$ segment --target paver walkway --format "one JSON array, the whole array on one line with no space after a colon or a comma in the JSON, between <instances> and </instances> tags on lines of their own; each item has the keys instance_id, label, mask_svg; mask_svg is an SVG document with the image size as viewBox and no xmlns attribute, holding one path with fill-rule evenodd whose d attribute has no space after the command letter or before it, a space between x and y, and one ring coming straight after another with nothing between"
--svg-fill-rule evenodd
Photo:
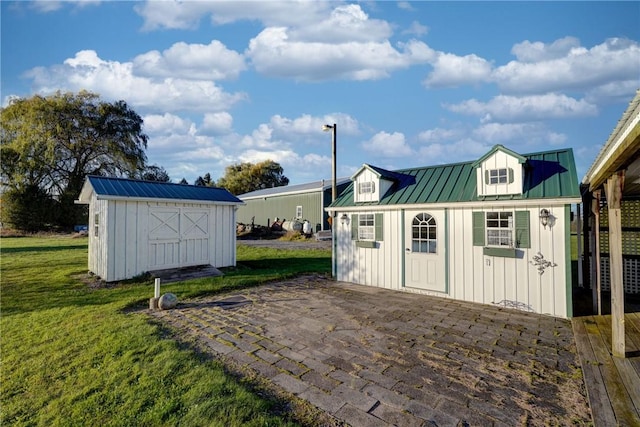
<instances>
[{"instance_id":1,"label":"paver walkway","mask_svg":"<svg viewBox=\"0 0 640 427\"><path fill-rule=\"evenodd\" d=\"M293 280L266 285L231 294L182 303L176 310L152 312L155 316L203 342L213 352L252 369L290 393L306 400L339 420L354 426L421 425L455 426L578 425L589 424L591 418L569 321L501 308L331 281L321 276L305 276Z\"/></svg>"}]
</instances>

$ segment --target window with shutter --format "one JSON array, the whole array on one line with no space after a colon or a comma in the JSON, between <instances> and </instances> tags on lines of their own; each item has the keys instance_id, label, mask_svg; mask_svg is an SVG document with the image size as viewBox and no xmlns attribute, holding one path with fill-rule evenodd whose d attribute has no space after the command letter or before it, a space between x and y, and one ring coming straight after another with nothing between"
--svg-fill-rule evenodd
<instances>
[{"instance_id":1,"label":"window with shutter","mask_svg":"<svg viewBox=\"0 0 640 427\"><path fill-rule=\"evenodd\" d=\"M515 211L515 233L516 247L521 248L531 248L530 233L530 211Z\"/></svg>"},{"instance_id":2,"label":"window with shutter","mask_svg":"<svg viewBox=\"0 0 640 427\"><path fill-rule=\"evenodd\" d=\"M351 239L361 242L374 242L383 240L383 213L377 213L375 214L351 214Z\"/></svg>"},{"instance_id":3,"label":"window with shutter","mask_svg":"<svg viewBox=\"0 0 640 427\"><path fill-rule=\"evenodd\" d=\"M484 212L472 212L473 228L473 246L485 246L485 216Z\"/></svg>"}]
</instances>

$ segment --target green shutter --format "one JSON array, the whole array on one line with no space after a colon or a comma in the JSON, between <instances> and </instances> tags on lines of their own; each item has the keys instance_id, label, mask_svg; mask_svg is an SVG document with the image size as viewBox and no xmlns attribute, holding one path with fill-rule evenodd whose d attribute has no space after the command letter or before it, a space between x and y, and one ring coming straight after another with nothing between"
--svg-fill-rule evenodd
<instances>
[{"instance_id":1,"label":"green shutter","mask_svg":"<svg viewBox=\"0 0 640 427\"><path fill-rule=\"evenodd\" d=\"M375 240L378 241L383 241L383 214L381 213L376 213L374 217L375 227Z\"/></svg>"},{"instance_id":2,"label":"green shutter","mask_svg":"<svg viewBox=\"0 0 640 427\"><path fill-rule=\"evenodd\" d=\"M351 217L351 239L353 240L357 240L358 238L358 227L359 225L358 214L352 214Z\"/></svg>"},{"instance_id":3,"label":"green shutter","mask_svg":"<svg viewBox=\"0 0 640 427\"><path fill-rule=\"evenodd\" d=\"M512 168L508 168L508 183L510 184L514 182L514 170Z\"/></svg>"},{"instance_id":4,"label":"green shutter","mask_svg":"<svg viewBox=\"0 0 640 427\"><path fill-rule=\"evenodd\" d=\"M485 216L484 212L473 212L473 246L484 246L485 242Z\"/></svg>"},{"instance_id":5,"label":"green shutter","mask_svg":"<svg viewBox=\"0 0 640 427\"><path fill-rule=\"evenodd\" d=\"M523 248L531 248L530 235L530 211L515 211L515 239L516 247Z\"/></svg>"},{"instance_id":6,"label":"green shutter","mask_svg":"<svg viewBox=\"0 0 640 427\"><path fill-rule=\"evenodd\" d=\"M490 173L488 169L486 170L485 171L485 184L487 184L487 186L490 182Z\"/></svg>"}]
</instances>

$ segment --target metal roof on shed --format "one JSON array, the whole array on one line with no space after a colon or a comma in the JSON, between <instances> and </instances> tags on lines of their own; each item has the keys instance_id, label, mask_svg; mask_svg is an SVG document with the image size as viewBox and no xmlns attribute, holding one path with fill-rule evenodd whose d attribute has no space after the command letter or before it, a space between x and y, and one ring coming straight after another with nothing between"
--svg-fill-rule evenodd
<instances>
[{"instance_id":1,"label":"metal roof on shed","mask_svg":"<svg viewBox=\"0 0 640 427\"><path fill-rule=\"evenodd\" d=\"M394 173L404 176L404 179L397 179L391 188L379 202L355 203L353 193L353 182L330 207L344 207L368 205L381 205L471 202L478 201L566 198L580 198L580 193L573 153L571 149L558 150L528 154L523 156L527 160L524 164L523 193L519 195L477 196L476 161L399 170Z\"/></svg>"},{"instance_id":2,"label":"metal roof on shed","mask_svg":"<svg viewBox=\"0 0 640 427\"><path fill-rule=\"evenodd\" d=\"M327 189L331 189L332 185L332 180L323 180L321 181L316 181L308 183L275 187L268 188L257 190L239 195L238 197L244 200L253 198L298 193L302 193L326 190ZM350 181L350 178L336 178L337 185L341 185Z\"/></svg>"},{"instance_id":3,"label":"metal roof on shed","mask_svg":"<svg viewBox=\"0 0 640 427\"><path fill-rule=\"evenodd\" d=\"M114 198L149 199L182 200L230 203L244 203L224 188L188 185L151 181L92 176L88 176L79 198L80 203L89 203L90 190L87 184L89 184L95 193L105 199Z\"/></svg>"}]
</instances>

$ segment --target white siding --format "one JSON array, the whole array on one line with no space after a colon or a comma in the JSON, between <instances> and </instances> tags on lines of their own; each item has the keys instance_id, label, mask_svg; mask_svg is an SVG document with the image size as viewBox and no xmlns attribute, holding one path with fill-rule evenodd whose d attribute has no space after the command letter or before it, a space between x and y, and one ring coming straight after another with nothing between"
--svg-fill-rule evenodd
<instances>
[{"instance_id":1,"label":"white siding","mask_svg":"<svg viewBox=\"0 0 640 427\"><path fill-rule=\"evenodd\" d=\"M565 226L565 205L519 206L515 204L511 206L492 208L488 206L480 207L448 208L447 213L448 293L421 291L417 292L479 303L503 306L564 318L569 316L567 295L571 290L571 285L567 280L569 266L565 246L569 233ZM393 289L415 291L404 287L404 274L405 245L403 241L404 227L410 226L402 222L403 212L399 209L384 212L384 238L376 248L360 248L351 238L351 226L340 224L337 229L337 280ZM472 212L477 211L500 211L528 210L530 217L529 227L531 248L517 248L517 258L484 255L483 246L473 246ZM543 254L545 260L556 265L544 269L544 273L540 275L533 258L539 253ZM549 209L554 219L551 226L543 227L538 219L541 208Z\"/></svg>"},{"instance_id":2,"label":"white siding","mask_svg":"<svg viewBox=\"0 0 640 427\"><path fill-rule=\"evenodd\" d=\"M480 166L476 169L478 196L502 195L507 194L522 194L523 186L523 166L519 163L518 159L502 151L498 150L482 162ZM513 182L505 184L488 184L485 178L486 174L489 170L500 169L501 167L513 170Z\"/></svg>"},{"instance_id":3,"label":"white siding","mask_svg":"<svg viewBox=\"0 0 640 427\"><path fill-rule=\"evenodd\" d=\"M108 247L107 224L108 202L104 200L97 200L95 194L93 194L89 208L89 221L90 227L88 231L89 235L88 270L101 277L106 277L107 273L108 259ZM98 224L95 223L97 214ZM97 227L97 236L96 233L96 225Z\"/></svg>"},{"instance_id":4,"label":"white siding","mask_svg":"<svg viewBox=\"0 0 640 427\"><path fill-rule=\"evenodd\" d=\"M90 205L90 221L92 225L97 213L99 218L98 236L94 236L94 228L89 229L89 270L109 282L131 278L151 270L197 265L209 264L219 267L232 266L236 264L235 205L227 205L170 203L116 200L98 200L93 194ZM180 227L172 237L164 230L152 229L161 223L153 213L175 211L179 216L178 222L171 226ZM198 227L194 227L194 222L198 222Z\"/></svg>"},{"instance_id":5,"label":"white siding","mask_svg":"<svg viewBox=\"0 0 640 427\"><path fill-rule=\"evenodd\" d=\"M385 211L383 215L383 238L375 248L364 248L356 246L356 241L351 239L351 218L348 225L339 224L336 229L337 245L337 263L338 267L337 280L393 289L400 289L400 282L402 262L400 249L401 245L402 233L398 233L400 226L400 211ZM337 217L341 216L340 212Z\"/></svg>"}]
</instances>

